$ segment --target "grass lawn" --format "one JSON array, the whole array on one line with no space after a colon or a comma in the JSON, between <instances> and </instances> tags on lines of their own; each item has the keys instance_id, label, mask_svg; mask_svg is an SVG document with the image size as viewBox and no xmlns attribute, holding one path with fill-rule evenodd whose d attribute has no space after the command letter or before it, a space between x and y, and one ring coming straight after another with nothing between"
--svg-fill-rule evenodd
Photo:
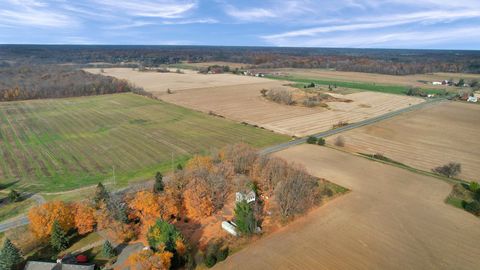
<instances>
[{"instance_id":1,"label":"grass lawn","mask_svg":"<svg viewBox=\"0 0 480 270\"><path fill-rule=\"evenodd\" d=\"M303 88L303 86L312 83L312 82L319 85L329 85L346 88L356 89L368 91L396 94L405 95L405 93L408 89L407 87L399 85L391 85L381 84L362 82L353 82L330 80L326 80L312 79L293 76L273 76L269 75L264 77L272 79L285 80L295 82L294 86L296 87ZM439 94L443 92L443 90L427 89L423 89L426 93L431 94Z\"/></svg>"},{"instance_id":2,"label":"grass lawn","mask_svg":"<svg viewBox=\"0 0 480 270\"><path fill-rule=\"evenodd\" d=\"M22 201L13 203L6 203L5 205L1 205L0 208L0 221L3 221L12 218L16 216L27 212L29 208L35 204L35 201L31 199L27 199Z\"/></svg>"},{"instance_id":3,"label":"grass lawn","mask_svg":"<svg viewBox=\"0 0 480 270\"><path fill-rule=\"evenodd\" d=\"M114 165L117 186L122 186L131 181L139 181L152 178L156 171L167 171L178 164L182 164L195 153L205 153L212 149L243 141L257 147L262 147L288 141L289 137L219 118L153 99L128 93L88 97L38 100L0 103L0 150L3 157L0 161L0 184L20 180L11 187L23 191L59 192L96 184L101 181L112 182Z\"/></svg>"}]
</instances>

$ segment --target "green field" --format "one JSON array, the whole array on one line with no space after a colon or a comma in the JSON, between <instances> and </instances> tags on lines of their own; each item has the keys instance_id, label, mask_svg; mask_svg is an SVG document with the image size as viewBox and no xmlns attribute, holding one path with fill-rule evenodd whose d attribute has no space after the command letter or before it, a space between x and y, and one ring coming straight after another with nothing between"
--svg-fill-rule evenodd
<instances>
[{"instance_id":1,"label":"green field","mask_svg":"<svg viewBox=\"0 0 480 270\"><path fill-rule=\"evenodd\" d=\"M112 167L115 165L116 185L124 185L131 181L150 179L156 170L167 171L172 167L172 156L174 166L185 162L193 153L200 153L232 143L245 142L257 147L261 147L287 141L289 137L277 134L261 129L247 126L159 101L132 94L117 94L91 97L39 100L0 103L0 150L3 157L0 161L0 183L4 184L19 180L12 188L30 191L57 192L95 184L100 181L112 182Z\"/></svg>"},{"instance_id":2,"label":"green field","mask_svg":"<svg viewBox=\"0 0 480 270\"><path fill-rule=\"evenodd\" d=\"M292 76L264 76L271 79L285 80L290 81L298 83L293 86L303 88L303 85L311 84L312 82L319 85L335 85L339 87L355 89L367 91L380 92L385 93L405 95L405 93L408 89L408 87L399 85L389 85L372 83L358 82L337 81L333 80L324 80L304 78ZM426 93L431 94L439 94L443 93L443 90L427 89L423 89Z\"/></svg>"}]
</instances>

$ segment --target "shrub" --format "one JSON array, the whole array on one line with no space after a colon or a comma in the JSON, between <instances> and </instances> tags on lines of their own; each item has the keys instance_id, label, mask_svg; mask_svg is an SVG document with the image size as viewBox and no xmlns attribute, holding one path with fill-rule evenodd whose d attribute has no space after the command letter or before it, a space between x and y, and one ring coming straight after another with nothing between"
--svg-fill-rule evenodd
<instances>
[{"instance_id":1,"label":"shrub","mask_svg":"<svg viewBox=\"0 0 480 270\"><path fill-rule=\"evenodd\" d=\"M310 136L308 137L306 142L309 144L316 144L317 142L317 138L313 136Z\"/></svg>"},{"instance_id":2,"label":"shrub","mask_svg":"<svg viewBox=\"0 0 480 270\"><path fill-rule=\"evenodd\" d=\"M213 267L216 263L217 262L216 258L214 254L207 254L204 261L205 265L209 268Z\"/></svg>"},{"instance_id":3,"label":"shrub","mask_svg":"<svg viewBox=\"0 0 480 270\"><path fill-rule=\"evenodd\" d=\"M480 184L478 182L472 181L469 185L469 190L473 192L476 192L480 190Z\"/></svg>"},{"instance_id":4,"label":"shrub","mask_svg":"<svg viewBox=\"0 0 480 270\"><path fill-rule=\"evenodd\" d=\"M16 191L12 189L10 193L8 194L8 198L9 202L16 202L20 201L21 197L19 193Z\"/></svg>"},{"instance_id":5,"label":"shrub","mask_svg":"<svg viewBox=\"0 0 480 270\"><path fill-rule=\"evenodd\" d=\"M469 203L465 203L464 207L466 211L467 211L477 216L480 216L480 202L475 200Z\"/></svg>"},{"instance_id":6,"label":"shrub","mask_svg":"<svg viewBox=\"0 0 480 270\"><path fill-rule=\"evenodd\" d=\"M266 98L274 102L281 104L290 105L292 105L296 102L294 102L292 94L288 90L282 89L270 89L266 94Z\"/></svg>"},{"instance_id":7,"label":"shrub","mask_svg":"<svg viewBox=\"0 0 480 270\"><path fill-rule=\"evenodd\" d=\"M458 163L451 162L447 164L442 166L437 167L431 170L435 173L443 175L449 178L453 177L457 175L461 172L461 165L462 164Z\"/></svg>"},{"instance_id":8,"label":"shrub","mask_svg":"<svg viewBox=\"0 0 480 270\"><path fill-rule=\"evenodd\" d=\"M227 247L221 248L218 250L216 255L217 261L218 262L224 261L228 256L229 254L229 250L228 245Z\"/></svg>"},{"instance_id":9,"label":"shrub","mask_svg":"<svg viewBox=\"0 0 480 270\"><path fill-rule=\"evenodd\" d=\"M344 147L345 145L345 141L344 137L340 135L341 136L336 137L334 144L339 147Z\"/></svg>"},{"instance_id":10,"label":"shrub","mask_svg":"<svg viewBox=\"0 0 480 270\"><path fill-rule=\"evenodd\" d=\"M325 145L325 139L323 138L318 138L317 143L318 145L323 146Z\"/></svg>"}]
</instances>

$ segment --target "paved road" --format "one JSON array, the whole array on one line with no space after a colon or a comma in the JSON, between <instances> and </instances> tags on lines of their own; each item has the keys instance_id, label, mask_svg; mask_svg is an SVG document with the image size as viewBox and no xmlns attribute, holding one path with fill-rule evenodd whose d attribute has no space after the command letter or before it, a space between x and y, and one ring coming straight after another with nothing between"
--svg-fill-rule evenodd
<instances>
[{"instance_id":1,"label":"paved road","mask_svg":"<svg viewBox=\"0 0 480 270\"><path fill-rule=\"evenodd\" d=\"M439 103L448 101L444 99L432 99L419 104L413 105L409 107L394 111L372 118L368 119L358 122L350 124L346 126L311 135L318 138L322 138L334 135L342 132L372 124L385 120L404 113L416 110ZM269 154L281 151L291 147L305 143L308 138L304 137L298 139L266 148L260 151L260 154Z\"/></svg>"}]
</instances>

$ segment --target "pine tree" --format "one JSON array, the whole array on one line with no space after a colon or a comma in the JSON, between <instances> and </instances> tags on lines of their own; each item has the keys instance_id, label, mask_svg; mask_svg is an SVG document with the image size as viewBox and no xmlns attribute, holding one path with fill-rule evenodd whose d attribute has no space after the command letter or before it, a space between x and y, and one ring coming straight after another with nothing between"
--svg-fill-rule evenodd
<instances>
[{"instance_id":1,"label":"pine tree","mask_svg":"<svg viewBox=\"0 0 480 270\"><path fill-rule=\"evenodd\" d=\"M60 227L59 222L55 220L52 227L52 230L50 238L50 243L53 249L59 252L64 250L68 248L68 239L66 235L66 232Z\"/></svg>"},{"instance_id":2,"label":"pine tree","mask_svg":"<svg viewBox=\"0 0 480 270\"><path fill-rule=\"evenodd\" d=\"M98 205L102 202L106 203L107 199L109 198L109 194L108 192L102 183L99 183L96 188L94 199L95 204L98 208Z\"/></svg>"},{"instance_id":3,"label":"pine tree","mask_svg":"<svg viewBox=\"0 0 480 270\"><path fill-rule=\"evenodd\" d=\"M103 247L102 252L105 257L110 258L114 257L116 255L113 247L109 241L107 239L104 243Z\"/></svg>"},{"instance_id":4,"label":"pine tree","mask_svg":"<svg viewBox=\"0 0 480 270\"><path fill-rule=\"evenodd\" d=\"M237 227L240 232L248 235L254 233L256 228L256 222L253 211L252 207L244 200L242 201L237 203L234 211L235 215L235 221L237 225Z\"/></svg>"},{"instance_id":5,"label":"pine tree","mask_svg":"<svg viewBox=\"0 0 480 270\"><path fill-rule=\"evenodd\" d=\"M155 176L155 181L154 185L153 190L155 193L159 193L163 191L164 191L163 175L159 172L157 172Z\"/></svg>"},{"instance_id":6,"label":"pine tree","mask_svg":"<svg viewBox=\"0 0 480 270\"><path fill-rule=\"evenodd\" d=\"M0 269L12 269L22 261L22 258L19 251L8 238L4 241L4 245L0 251Z\"/></svg>"},{"instance_id":7,"label":"pine tree","mask_svg":"<svg viewBox=\"0 0 480 270\"><path fill-rule=\"evenodd\" d=\"M20 194L16 191L12 189L10 193L8 194L9 202L16 202L20 201Z\"/></svg>"}]
</instances>

